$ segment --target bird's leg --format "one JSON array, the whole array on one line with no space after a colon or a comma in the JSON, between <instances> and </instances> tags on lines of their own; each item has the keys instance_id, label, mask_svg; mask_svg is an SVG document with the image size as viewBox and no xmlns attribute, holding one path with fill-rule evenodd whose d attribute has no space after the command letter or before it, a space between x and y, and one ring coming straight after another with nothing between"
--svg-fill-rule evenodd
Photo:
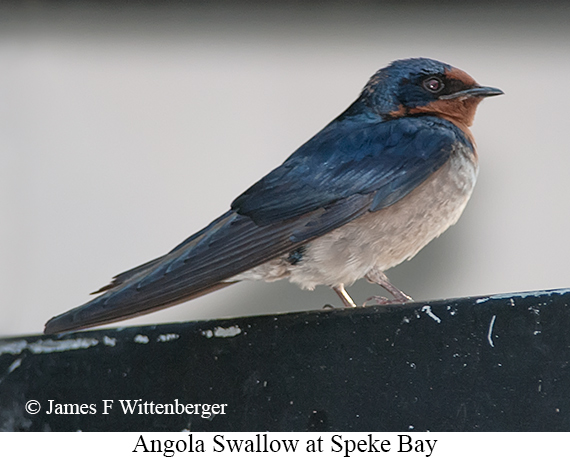
<instances>
[{"instance_id":1,"label":"bird's leg","mask_svg":"<svg viewBox=\"0 0 570 457\"><path fill-rule=\"evenodd\" d=\"M332 286L332 288L335 291L342 301L345 307L356 307L356 305L350 296L346 291L343 284Z\"/></svg>"},{"instance_id":2,"label":"bird's leg","mask_svg":"<svg viewBox=\"0 0 570 457\"><path fill-rule=\"evenodd\" d=\"M381 270L373 269L366 274L366 279L370 282L380 285L395 297L391 300L384 297L376 296L370 297L365 301L375 300L379 304L385 305L386 304L401 304L412 300L412 298L400 290L392 284L390 282L386 275Z\"/></svg>"}]
</instances>

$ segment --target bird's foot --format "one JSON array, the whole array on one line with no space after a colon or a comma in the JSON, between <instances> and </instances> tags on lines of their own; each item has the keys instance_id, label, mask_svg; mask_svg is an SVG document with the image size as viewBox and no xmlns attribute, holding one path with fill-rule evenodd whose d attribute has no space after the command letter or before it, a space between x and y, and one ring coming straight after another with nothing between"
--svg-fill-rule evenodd
<instances>
[{"instance_id":1,"label":"bird's foot","mask_svg":"<svg viewBox=\"0 0 570 457\"><path fill-rule=\"evenodd\" d=\"M374 299L378 305L402 304L413 300L412 298L400 290L390 282L385 274L381 270L373 269L367 273L366 277L368 281L379 285L392 294L394 298L390 299L380 296L374 296L367 299L365 303Z\"/></svg>"},{"instance_id":2,"label":"bird's foot","mask_svg":"<svg viewBox=\"0 0 570 457\"><path fill-rule=\"evenodd\" d=\"M365 306L368 302L373 300L377 303L374 304L380 305L384 305L403 304L412 301L411 297L407 296L403 297L399 297L390 299L386 297L380 296L373 296L369 298L364 302L363 306Z\"/></svg>"}]
</instances>

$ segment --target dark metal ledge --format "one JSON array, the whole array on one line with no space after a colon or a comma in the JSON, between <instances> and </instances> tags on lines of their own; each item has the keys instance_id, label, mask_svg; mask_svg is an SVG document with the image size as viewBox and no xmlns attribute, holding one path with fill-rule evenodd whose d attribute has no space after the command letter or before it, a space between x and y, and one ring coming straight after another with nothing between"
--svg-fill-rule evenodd
<instances>
[{"instance_id":1,"label":"dark metal ledge","mask_svg":"<svg viewBox=\"0 0 570 457\"><path fill-rule=\"evenodd\" d=\"M519 294L456 299L399 306L378 306L139 327L87 331L57 336L34 336L0 340L0 430L106 431L127 430L152 431L426 431L569 431L570 423L570 289ZM218 415L207 415L201 406L180 414L158 414L159 405L218 404ZM132 414L123 412L120 400L148 402ZM25 405L34 410L33 400L38 401L42 411L34 415L26 412ZM104 414L104 400L113 400L111 409Z\"/></svg>"}]
</instances>

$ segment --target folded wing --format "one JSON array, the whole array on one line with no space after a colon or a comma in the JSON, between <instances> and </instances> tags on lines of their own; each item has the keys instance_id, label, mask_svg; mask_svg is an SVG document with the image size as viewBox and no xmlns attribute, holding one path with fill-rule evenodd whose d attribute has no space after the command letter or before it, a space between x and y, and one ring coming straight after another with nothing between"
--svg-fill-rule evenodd
<instances>
[{"instance_id":1,"label":"folded wing","mask_svg":"<svg viewBox=\"0 0 570 457\"><path fill-rule=\"evenodd\" d=\"M351 120L335 121L301 147L283 164L253 186L233 202L232 209L192 236L164 256L116 276L112 283L97 292L105 292L86 304L51 319L46 325L45 333L55 333L98 325L144 314L186 301L230 284L232 277L283 254L353 220L368 211L376 211L392 204L404 197L447 161L457 141L464 141L459 131L455 132L434 118L416 118L354 125L350 125Z\"/></svg>"}]
</instances>

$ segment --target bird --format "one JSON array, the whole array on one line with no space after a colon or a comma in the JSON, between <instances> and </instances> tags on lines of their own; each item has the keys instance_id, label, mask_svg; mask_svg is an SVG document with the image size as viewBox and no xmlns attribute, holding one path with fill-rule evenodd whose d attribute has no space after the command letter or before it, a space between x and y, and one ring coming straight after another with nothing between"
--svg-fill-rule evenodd
<instances>
[{"instance_id":1,"label":"bird","mask_svg":"<svg viewBox=\"0 0 570 457\"><path fill-rule=\"evenodd\" d=\"M504 94L500 89L481 85L465 72L448 64L428 58L409 58L394 61L374 74L351 105L294 152L280 165L233 200L228 211L163 256L115 276L111 283L93 293L99 295L85 304L50 319L45 326L45 334L68 332L135 317L184 302L244 280L276 281L284 278L310 291L318 285L330 286L346 308L357 306L345 289L362 277L384 288L393 298L375 297L378 304L407 303L412 298L390 283L385 271L409 259L458 220L470 197L478 174L478 155L470 128L478 105L484 98Z\"/></svg>"}]
</instances>

